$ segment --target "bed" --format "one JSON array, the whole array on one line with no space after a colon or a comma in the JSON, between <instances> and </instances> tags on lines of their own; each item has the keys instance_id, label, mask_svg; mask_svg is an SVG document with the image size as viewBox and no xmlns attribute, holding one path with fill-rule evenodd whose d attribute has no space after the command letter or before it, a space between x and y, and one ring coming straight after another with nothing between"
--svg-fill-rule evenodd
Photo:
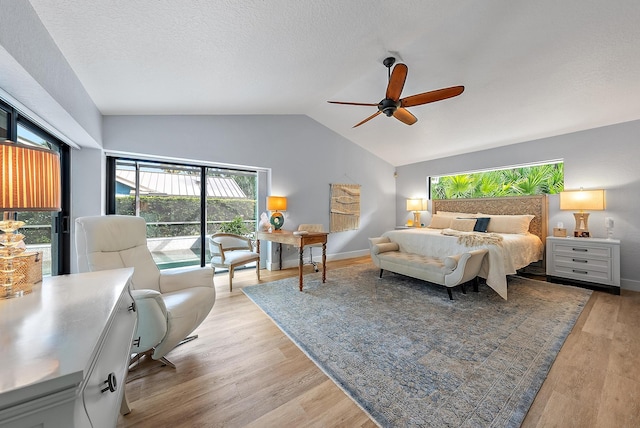
<instances>
[{"instance_id":1,"label":"bed","mask_svg":"<svg viewBox=\"0 0 640 428\"><path fill-rule=\"evenodd\" d=\"M519 270L533 263L543 261L544 253L544 244L547 232L547 195L494 198L444 200L432 200L433 226L441 226L447 224L434 224L443 217L454 217L457 227L428 228L413 228L389 231L382 235L399 245L400 251L442 258L474 249L485 248L489 251L483 262L479 276L485 279L487 284L503 298L507 300L507 275L514 275ZM475 217L490 218L487 233L468 231L459 225ZM529 216L528 224L523 226L524 216ZM510 225L519 222L519 226L512 230ZM505 230L519 233L500 233Z\"/></svg>"}]
</instances>

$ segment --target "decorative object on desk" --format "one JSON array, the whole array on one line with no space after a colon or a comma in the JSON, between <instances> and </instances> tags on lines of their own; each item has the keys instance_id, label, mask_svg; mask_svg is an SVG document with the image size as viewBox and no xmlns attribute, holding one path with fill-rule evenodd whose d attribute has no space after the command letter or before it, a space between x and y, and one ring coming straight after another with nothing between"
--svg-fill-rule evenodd
<instances>
[{"instance_id":1,"label":"decorative object on desk","mask_svg":"<svg viewBox=\"0 0 640 428\"><path fill-rule=\"evenodd\" d=\"M267 231L271 228L271 224L270 223L269 218L265 212L264 212L260 214L259 229L261 231Z\"/></svg>"},{"instance_id":2,"label":"decorative object on desk","mask_svg":"<svg viewBox=\"0 0 640 428\"><path fill-rule=\"evenodd\" d=\"M243 292L255 303L331 378L381 426L519 427L522 422L561 347L589 298L591 291L513 276L509 276L509 301L504 301L487 286L480 286L478 293L470 292L451 303L443 287L401 275L389 275L380 281L373 263L334 270L324 286L317 274L310 275L303 293L295 292L295 278L243 288ZM471 313L474 319L460 329L460 321ZM327 322L327 314L332 314L331 322Z\"/></svg>"},{"instance_id":3,"label":"decorative object on desk","mask_svg":"<svg viewBox=\"0 0 640 428\"><path fill-rule=\"evenodd\" d=\"M413 227L421 227L421 222L420 217L421 211L427 211L427 199L406 199L406 207L407 211L412 211L414 216L413 223Z\"/></svg>"},{"instance_id":4,"label":"decorative object on desk","mask_svg":"<svg viewBox=\"0 0 640 428\"><path fill-rule=\"evenodd\" d=\"M330 184L331 192L330 221L330 232L336 232L352 230L356 230L359 228L360 206L360 191L361 186L356 184Z\"/></svg>"},{"instance_id":5,"label":"decorative object on desk","mask_svg":"<svg viewBox=\"0 0 640 428\"><path fill-rule=\"evenodd\" d=\"M270 218L270 222L275 230L280 230L284 222L284 218L283 214L278 211L286 211L287 207L287 201L286 197L278 196L267 196L267 209L273 213Z\"/></svg>"},{"instance_id":6,"label":"decorative object on desk","mask_svg":"<svg viewBox=\"0 0 640 428\"><path fill-rule=\"evenodd\" d=\"M585 210L605 210L605 201L604 190L585 190L581 189L577 191L566 191L560 192L560 210L579 210L573 214L576 222L574 233L574 237L590 237L590 233L588 227L588 221L589 213L586 213Z\"/></svg>"},{"instance_id":7,"label":"decorative object on desk","mask_svg":"<svg viewBox=\"0 0 640 428\"><path fill-rule=\"evenodd\" d=\"M15 297L30 293L34 284L41 282L43 277L42 272L42 252L23 252L13 258L14 270L12 273L12 297ZM8 278L8 274L0 271L0 284L5 284Z\"/></svg>"},{"instance_id":8,"label":"decorative object on desk","mask_svg":"<svg viewBox=\"0 0 640 428\"><path fill-rule=\"evenodd\" d=\"M0 185L2 193L0 200L0 209L4 212L0 227L4 234L0 236L0 265L4 274L0 298L6 298L17 297L30 292L32 284L27 284L19 290L13 288L14 283L24 278L22 274L15 273L21 263L15 258L23 255L25 248L23 241L24 235L15 232L25 223L17 220L17 211L61 211L60 162L58 154L42 147L19 144L11 141L5 141L0 144Z\"/></svg>"}]
</instances>

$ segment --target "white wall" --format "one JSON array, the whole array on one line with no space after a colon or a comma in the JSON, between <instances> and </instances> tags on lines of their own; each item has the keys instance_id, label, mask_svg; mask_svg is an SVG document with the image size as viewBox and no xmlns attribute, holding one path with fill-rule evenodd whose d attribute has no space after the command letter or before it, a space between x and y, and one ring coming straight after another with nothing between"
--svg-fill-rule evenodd
<instances>
[{"instance_id":1,"label":"white wall","mask_svg":"<svg viewBox=\"0 0 640 428\"><path fill-rule=\"evenodd\" d=\"M70 66L43 25L28 1L0 0L0 95L27 116L57 137L73 146L100 147L102 116Z\"/></svg>"},{"instance_id":2,"label":"white wall","mask_svg":"<svg viewBox=\"0 0 640 428\"><path fill-rule=\"evenodd\" d=\"M304 115L255 116L105 116L103 126L103 144L105 152L151 155L168 159L250 166L271 170L271 194L286 196L288 200L288 209L285 215L284 229L295 229L300 223L322 223L328 232L329 226L330 183L361 184L361 224L358 230L334 233L329 236L327 250L330 260L368 254L368 237L378 236L395 225L395 194L394 169L391 165ZM290 247L283 250L284 266L297 264L297 251ZM97 204L74 199L77 209L102 214ZM90 184L82 183L85 192L103 193L104 186L98 187L92 178ZM84 165L87 170L100 170L99 162L84 159L94 167Z\"/></svg>"},{"instance_id":3,"label":"white wall","mask_svg":"<svg viewBox=\"0 0 640 428\"><path fill-rule=\"evenodd\" d=\"M621 239L621 275L623 288L640 291L640 188L640 169L637 162L640 157L640 121L633 121L514 145L398 167L396 203L396 215L400 223L404 223L408 215L405 209L405 198L421 196L425 197L427 193L426 177L554 159L563 159L565 170L565 189L592 189L601 188L606 190L606 210L590 212L589 227L594 237L605 237L604 216L612 217L615 221L614 238ZM551 195L549 199L549 230L561 221L570 230L575 223L572 213L559 210L558 195Z\"/></svg>"}]
</instances>

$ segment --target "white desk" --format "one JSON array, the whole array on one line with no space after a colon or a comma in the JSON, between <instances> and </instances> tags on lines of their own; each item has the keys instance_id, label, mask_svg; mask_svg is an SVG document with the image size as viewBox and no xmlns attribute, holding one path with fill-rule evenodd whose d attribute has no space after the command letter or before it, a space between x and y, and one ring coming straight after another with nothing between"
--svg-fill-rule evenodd
<instances>
[{"instance_id":1,"label":"white desk","mask_svg":"<svg viewBox=\"0 0 640 428\"><path fill-rule=\"evenodd\" d=\"M29 294L19 298L0 300L0 427L114 427L123 398L132 338L137 322L136 312L131 307L133 300L129 292L129 284L133 269L129 268L46 278ZM110 390L107 380L112 379Z\"/></svg>"}]
</instances>

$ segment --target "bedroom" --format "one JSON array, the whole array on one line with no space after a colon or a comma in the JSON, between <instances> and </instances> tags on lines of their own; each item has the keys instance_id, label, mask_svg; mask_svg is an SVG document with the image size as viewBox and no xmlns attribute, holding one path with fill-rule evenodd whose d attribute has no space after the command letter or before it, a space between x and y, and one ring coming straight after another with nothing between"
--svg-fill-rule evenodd
<instances>
[{"instance_id":1,"label":"bedroom","mask_svg":"<svg viewBox=\"0 0 640 428\"><path fill-rule=\"evenodd\" d=\"M45 121L82 145L83 149L73 151L72 174L72 216L101 214L104 203L104 175L95 172L104 170L103 150L238 165L268 166L272 172L271 191L289 195L291 208L286 221L290 225L306 222L327 223L328 182L360 183L373 197L363 199L361 230L332 235L329 248L331 258L336 259L367 254L367 237L376 236L404 222L408 214L404 208L405 198L424 195L428 176L556 159L565 160L565 188L603 188L607 190L607 215L615 219L614 236L623 240L621 262L623 288L640 291L640 224L635 213L640 212L640 198L635 197L640 179L637 163L640 123L637 104L625 104L626 113L609 119L606 126L602 124L579 130L568 129L553 136L534 135L515 145L478 149L472 153L461 152L436 159L396 164L372 154L345 137L303 114L205 115L102 115L66 65L61 65L61 54L53 51L52 42L32 10L18 10L15 21L4 14L0 18L0 60L2 99L7 95L26 108L43 116ZM550 199L550 226L560 221L571 225L572 214L558 210L557 197ZM604 213L592 213L591 228L595 236L604 236ZM375 60L366 65L377 84L384 85L384 69ZM21 43L17 35L32 37L33 54L25 58L20 52ZM362 113L342 110L344 126L349 128ZM42 78L39 58L45 58L53 78ZM25 3L2 0L0 4L3 11ZM72 85L64 91L55 90L60 80ZM428 109L416 112L423 121L427 121ZM48 93L45 104L38 104L43 91ZM75 124L66 128L69 115ZM418 90L427 82L414 82ZM619 104L618 99L612 99L609 104ZM633 93L635 86L625 90ZM375 91L365 93L377 96Z\"/></svg>"}]
</instances>

